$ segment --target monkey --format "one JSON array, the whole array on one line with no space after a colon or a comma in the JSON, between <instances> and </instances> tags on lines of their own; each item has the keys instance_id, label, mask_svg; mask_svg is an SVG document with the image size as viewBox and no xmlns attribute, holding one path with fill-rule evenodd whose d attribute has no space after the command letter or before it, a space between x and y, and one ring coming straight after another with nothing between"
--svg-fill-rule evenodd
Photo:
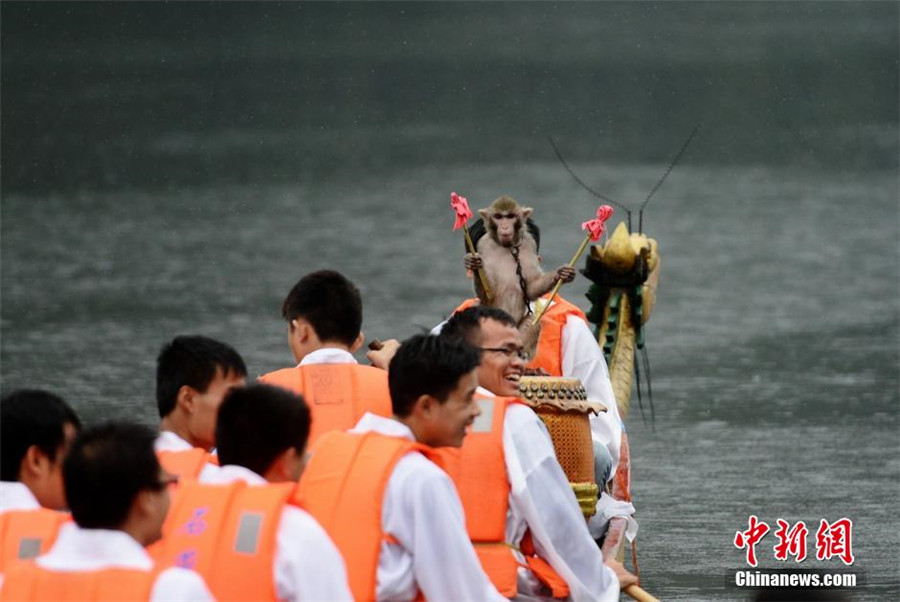
<instances>
[{"instance_id":1,"label":"monkey","mask_svg":"<svg viewBox=\"0 0 900 602\"><path fill-rule=\"evenodd\" d=\"M467 253L464 258L464 264L468 272L483 268L490 289L491 299L489 303L478 277L474 279L475 292L481 303L501 308L511 315L518 323L528 349L536 346L539 331L529 327L529 322L525 318L531 314L530 302L549 292L558 281L571 282L575 277L575 269L564 264L552 272L544 273L540 266L538 250L540 233L531 218L534 209L521 206L510 196L500 196L488 208L478 210L482 220L473 226L471 234L475 241L476 253Z\"/></svg>"}]
</instances>

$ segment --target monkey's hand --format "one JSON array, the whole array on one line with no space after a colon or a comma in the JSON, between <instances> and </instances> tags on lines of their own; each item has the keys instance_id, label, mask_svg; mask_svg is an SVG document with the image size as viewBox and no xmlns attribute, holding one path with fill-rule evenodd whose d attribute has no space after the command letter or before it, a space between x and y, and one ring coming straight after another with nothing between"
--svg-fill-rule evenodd
<instances>
[{"instance_id":1,"label":"monkey's hand","mask_svg":"<svg viewBox=\"0 0 900 602\"><path fill-rule=\"evenodd\" d=\"M474 271L483 267L483 261L479 253L468 253L464 255L464 263L466 270ZM573 278L574 276L574 270L573 272Z\"/></svg>"},{"instance_id":2,"label":"monkey's hand","mask_svg":"<svg viewBox=\"0 0 900 602\"><path fill-rule=\"evenodd\" d=\"M573 281L575 277L576 273L575 268L568 265L565 265L558 267L555 273L555 279L562 282L567 283Z\"/></svg>"}]
</instances>

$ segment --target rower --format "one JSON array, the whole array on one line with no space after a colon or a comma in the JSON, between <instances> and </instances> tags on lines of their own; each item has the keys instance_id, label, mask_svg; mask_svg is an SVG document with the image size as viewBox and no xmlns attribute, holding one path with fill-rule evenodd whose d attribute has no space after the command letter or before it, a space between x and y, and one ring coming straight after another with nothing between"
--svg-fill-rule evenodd
<instances>
[{"instance_id":1,"label":"rower","mask_svg":"<svg viewBox=\"0 0 900 602\"><path fill-rule=\"evenodd\" d=\"M224 396L231 388L245 386L247 370L244 361L238 352L229 345L204 336L176 336L162 348L157 358L156 387L157 406L161 419L155 448L163 465L170 473L187 478L194 478L215 470L216 458L211 453L214 446L216 417Z\"/></svg>"},{"instance_id":2,"label":"rower","mask_svg":"<svg viewBox=\"0 0 900 602\"><path fill-rule=\"evenodd\" d=\"M459 454L449 451L448 471L454 478L466 511L468 529L488 574L501 592L508 597L524 596L528 599L570 598L575 601L617 600L620 589L638 581L616 560L604 561L601 551L592 539L582 512L556 456L548 431L534 411L518 399L519 383L527 361L520 333L513 318L502 309L478 305L457 313L448 320L441 332L440 338L465 341L481 350L481 359L478 367L479 395L488 418L467 437Z\"/></svg>"},{"instance_id":3,"label":"rower","mask_svg":"<svg viewBox=\"0 0 900 602\"><path fill-rule=\"evenodd\" d=\"M166 563L192 568L204 576L218 600L277 600L291 602L305 600L351 600L343 559L321 526L304 510L289 502L305 462L310 420L309 409L302 398L278 387L255 384L247 387L232 389L220 407L216 427L216 443L221 466L218 470L201 476L200 482L185 483L179 486L163 530L164 538L153 551L155 557Z\"/></svg>"},{"instance_id":4,"label":"rower","mask_svg":"<svg viewBox=\"0 0 900 602\"><path fill-rule=\"evenodd\" d=\"M64 485L74 521L61 528L57 539L47 553L32 560L19 563L6 573L0 592L0 599L21 601L44 600L90 602L108 602L132 600L204 602L213 598L201 577L194 572L155 564L144 548L157 540L170 503L169 487L175 478L162 470L153 448L155 432L142 424L108 423L84 430L75 440L63 466Z\"/></svg>"},{"instance_id":5,"label":"rower","mask_svg":"<svg viewBox=\"0 0 900 602\"><path fill-rule=\"evenodd\" d=\"M5 395L0 402L0 517L0 575L17 561L34 557L46 551L56 538L59 527L70 519L68 513L62 512L67 506L62 474L63 462L70 446L81 426L78 416L66 402L56 395L42 390L21 389Z\"/></svg>"},{"instance_id":6,"label":"rower","mask_svg":"<svg viewBox=\"0 0 900 602\"><path fill-rule=\"evenodd\" d=\"M312 415L311 444L327 431L350 429L367 411L386 417L392 416L386 371L370 366L359 365L352 354L359 349L363 341L362 325L362 304L359 288L337 271L323 270L308 274L296 283L283 302L282 315L288 325L288 343L297 365L268 373L259 377L260 382L283 387L303 396L309 405Z\"/></svg>"}]
</instances>

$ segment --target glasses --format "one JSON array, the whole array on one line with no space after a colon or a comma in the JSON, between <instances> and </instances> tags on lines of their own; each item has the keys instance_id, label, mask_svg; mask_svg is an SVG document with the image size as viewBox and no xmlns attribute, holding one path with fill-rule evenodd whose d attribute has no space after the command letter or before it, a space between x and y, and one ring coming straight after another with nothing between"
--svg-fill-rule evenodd
<instances>
[{"instance_id":1,"label":"glasses","mask_svg":"<svg viewBox=\"0 0 900 602\"><path fill-rule=\"evenodd\" d=\"M479 347L483 351L488 351L502 354L511 360L517 357L524 361L528 361L530 356L522 347L493 348Z\"/></svg>"}]
</instances>

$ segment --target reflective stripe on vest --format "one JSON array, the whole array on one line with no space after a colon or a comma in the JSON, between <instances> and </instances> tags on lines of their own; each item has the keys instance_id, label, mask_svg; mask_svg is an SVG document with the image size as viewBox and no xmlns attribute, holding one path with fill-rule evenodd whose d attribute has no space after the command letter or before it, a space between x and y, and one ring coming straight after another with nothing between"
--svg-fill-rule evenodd
<instances>
[{"instance_id":1,"label":"reflective stripe on vest","mask_svg":"<svg viewBox=\"0 0 900 602\"><path fill-rule=\"evenodd\" d=\"M72 518L68 513L59 512L43 508L29 510L11 510L0 514L0 573L4 573L20 561L35 557L47 551L55 540L60 526Z\"/></svg>"},{"instance_id":2,"label":"reflective stripe on vest","mask_svg":"<svg viewBox=\"0 0 900 602\"><path fill-rule=\"evenodd\" d=\"M217 465L217 458L201 448L192 448L184 450L172 450L158 451L157 456L163 468L171 474L176 475L182 478L188 478L197 479L202 471L206 464L210 464Z\"/></svg>"},{"instance_id":3,"label":"reflective stripe on vest","mask_svg":"<svg viewBox=\"0 0 900 602\"><path fill-rule=\"evenodd\" d=\"M392 437L373 432L354 434L332 431L322 436L312 448L310 459L300 480L295 500L316 519L329 535L345 560L350 588L357 602L374 601L376 593L376 578L381 542L391 537L383 532L381 516L385 490L396 463L408 452L418 451L432 459L435 453L430 448L400 437Z\"/></svg>"},{"instance_id":4,"label":"reflective stripe on vest","mask_svg":"<svg viewBox=\"0 0 900 602\"><path fill-rule=\"evenodd\" d=\"M562 376L562 331L570 315L574 315L586 321L586 316L582 310L557 295L553 304L541 317L541 330L535 355L526 368L534 370L543 369L551 376ZM476 297L464 301L453 313L457 313L480 303ZM547 296L541 298L546 300Z\"/></svg>"},{"instance_id":5,"label":"reflective stripe on vest","mask_svg":"<svg viewBox=\"0 0 900 602\"><path fill-rule=\"evenodd\" d=\"M352 428L365 413L369 412L389 418L393 414L389 391L386 371L373 367L354 364L311 364L271 372L258 378L260 382L281 387L303 395L311 411L312 421L309 443L314 443L323 433L334 430L343 431Z\"/></svg>"},{"instance_id":6,"label":"reflective stripe on vest","mask_svg":"<svg viewBox=\"0 0 900 602\"><path fill-rule=\"evenodd\" d=\"M273 566L282 511L295 488L293 483L253 485L240 481L219 485L188 481L176 490L163 530L163 539L149 549L154 559L165 566L173 565L194 570L202 575L217 600L276 600Z\"/></svg>"},{"instance_id":7,"label":"reflective stripe on vest","mask_svg":"<svg viewBox=\"0 0 900 602\"><path fill-rule=\"evenodd\" d=\"M6 574L0 592L0 598L5 602L33 602L44 601L65 602L115 602L148 601L160 569L149 571L131 569L113 568L96 571L52 571L41 568L29 561L19 564Z\"/></svg>"}]
</instances>

